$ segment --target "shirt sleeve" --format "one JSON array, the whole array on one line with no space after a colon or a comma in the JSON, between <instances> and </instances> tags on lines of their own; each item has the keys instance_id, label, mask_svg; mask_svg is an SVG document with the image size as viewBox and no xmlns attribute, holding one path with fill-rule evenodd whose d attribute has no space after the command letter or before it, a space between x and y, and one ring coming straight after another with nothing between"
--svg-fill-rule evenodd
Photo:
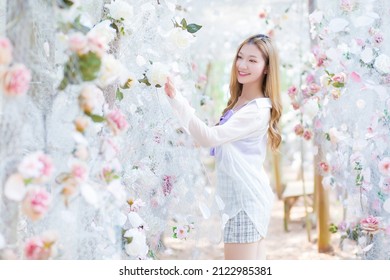
<instances>
[{"instance_id":1,"label":"shirt sleeve","mask_svg":"<svg viewBox=\"0 0 390 280\"><path fill-rule=\"evenodd\" d=\"M213 147L221 145L225 143L236 141L244 138L254 132L260 130L262 134L267 132L270 115L270 108L259 108L255 102L244 107L235 113L233 115L224 125L209 127L195 115L195 111L184 97L179 94L176 94L175 98L168 98L174 112L178 117L182 126L201 146L208 147Z\"/></svg>"}]
</instances>

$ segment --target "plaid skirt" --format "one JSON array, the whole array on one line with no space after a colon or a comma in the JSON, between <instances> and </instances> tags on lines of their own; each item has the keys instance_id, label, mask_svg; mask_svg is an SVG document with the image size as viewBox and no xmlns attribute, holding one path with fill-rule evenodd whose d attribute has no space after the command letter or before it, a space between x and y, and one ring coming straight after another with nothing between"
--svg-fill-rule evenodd
<instances>
[{"instance_id":1,"label":"plaid skirt","mask_svg":"<svg viewBox=\"0 0 390 280\"><path fill-rule=\"evenodd\" d=\"M224 231L224 243L249 243L258 242L262 238L252 222L248 216L245 211L240 211L236 216L228 220L225 226Z\"/></svg>"}]
</instances>

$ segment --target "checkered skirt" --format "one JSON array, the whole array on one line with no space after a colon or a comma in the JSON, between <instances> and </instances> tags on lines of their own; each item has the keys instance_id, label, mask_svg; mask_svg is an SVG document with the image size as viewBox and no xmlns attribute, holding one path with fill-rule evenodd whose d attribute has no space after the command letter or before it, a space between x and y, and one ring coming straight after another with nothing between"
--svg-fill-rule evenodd
<instances>
[{"instance_id":1,"label":"checkered skirt","mask_svg":"<svg viewBox=\"0 0 390 280\"><path fill-rule=\"evenodd\" d=\"M245 211L240 211L237 215L230 219L228 221L225 226L224 231L224 243L249 243L258 242L262 238L261 236L248 216Z\"/></svg>"}]
</instances>

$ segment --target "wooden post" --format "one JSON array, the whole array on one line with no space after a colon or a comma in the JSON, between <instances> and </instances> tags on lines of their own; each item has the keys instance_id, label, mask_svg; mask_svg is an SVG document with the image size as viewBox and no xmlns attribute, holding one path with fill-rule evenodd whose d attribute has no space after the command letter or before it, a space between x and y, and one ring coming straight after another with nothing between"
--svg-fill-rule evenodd
<instances>
[{"instance_id":1,"label":"wooden post","mask_svg":"<svg viewBox=\"0 0 390 280\"><path fill-rule=\"evenodd\" d=\"M329 195L328 190L324 189L322 185L322 177L315 170L315 184L317 207L318 207L317 211L318 217L317 221L318 239L318 252L325 253L333 251L333 249L330 243L331 235L329 229ZM314 161L317 162L317 160Z\"/></svg>"},{"instance_id":2,"label":"wooden post","mask_svg":"<svg viewBox=\"0 0 390 280\"><path fill-rule=\"evenodd\" d=\"M280 168L280 154L277 152L272 152L273 156L272 165L273 163L273 171L275 186L275 191L279 200L280 199L282 198L283 188L282 190L281 178L280 173L281 175Z\"/></svg>"}]
</instances>

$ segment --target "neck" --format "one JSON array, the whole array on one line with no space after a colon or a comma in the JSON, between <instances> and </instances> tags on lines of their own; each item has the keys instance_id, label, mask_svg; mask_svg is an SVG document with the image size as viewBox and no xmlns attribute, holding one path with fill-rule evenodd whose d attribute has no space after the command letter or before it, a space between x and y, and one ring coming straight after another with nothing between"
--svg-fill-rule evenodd
<instances>
[{"instance_id":1,"label":"neck","mask_svg":"<svg viewBox=\"0 0 390 280\"><path fill-rule=\"evenodd\" d=\"M259 83L254 83L252 84L244 84L242 90L240 98L244 99L249 101L250 100L257 98L265 97L263 92L262 91L259 87Z\"/></svg>"}]
</instances>

